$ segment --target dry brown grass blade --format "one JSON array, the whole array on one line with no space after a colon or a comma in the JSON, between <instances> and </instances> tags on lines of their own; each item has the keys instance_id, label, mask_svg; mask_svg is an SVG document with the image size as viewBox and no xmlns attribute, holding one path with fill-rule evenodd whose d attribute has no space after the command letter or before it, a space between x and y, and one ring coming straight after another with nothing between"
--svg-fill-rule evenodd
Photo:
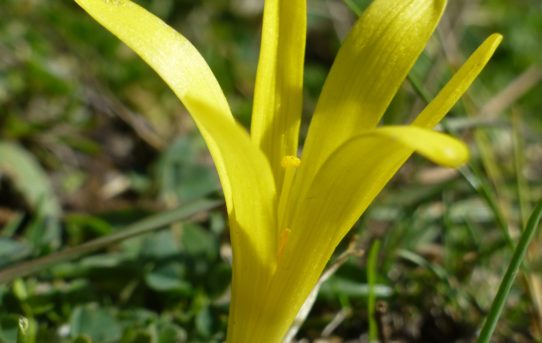
<instances>
[{"instance_id":1,"label":"dry brown grass blade","mask_svg":"<svg viewBox=\"0 0 542 343\"><path fill-rule=\"evenodd\" d=\"M480 116L485 117L494 118L507 109L534 87L542 80L542 69L537 66L531 66L510 83L509 83L507 87L502 90L487 102L481 110L480 112Z\"/></svg>"}]
</instances>

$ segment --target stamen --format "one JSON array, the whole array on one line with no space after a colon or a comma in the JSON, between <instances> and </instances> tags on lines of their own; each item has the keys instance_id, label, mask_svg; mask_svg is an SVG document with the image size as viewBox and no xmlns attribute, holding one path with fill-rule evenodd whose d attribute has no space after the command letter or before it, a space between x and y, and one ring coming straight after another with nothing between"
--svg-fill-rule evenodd
<instances>
[{"instance_id":1,"label":"stamen","mask_svg":"<svg viewBox=\"0 0 542 343\"><path fill-rule=\"evenodd\" d=\"M291 230L287 228L283 230L282 231L280 234L278 243L277 260L281 260L280 259L283 253L289 237Z\"/></svg>"},{"instance_id":2,"label":"stamen","mask_svg":"<svg viewBox=\"0 0 542 343\"><path fill-rule=\"evenodd\" d=\"M292 168L296 168L300 166L301 161L298 157L290 155L286 155L288 156L284 156L281 161L281 166L286 169Z\"/></svg>"},{"instance_id":3,"label":"stamen","mask_svg":"<svg viewBox=\"0 0 542 343\"><path fill-rule=\"evenodd\" d=\"M286 207L289 201L290 193L291 189L297 169L300 165L301 161L297 156L287 155L282 158L281 162L281 166L285 169L283 178L282 182L282 186L280 189L280 193L278 209L278 221L279 225L278 228L286 227L288 224L283 222L286 211Z\"/></svg>"}]
</instances>

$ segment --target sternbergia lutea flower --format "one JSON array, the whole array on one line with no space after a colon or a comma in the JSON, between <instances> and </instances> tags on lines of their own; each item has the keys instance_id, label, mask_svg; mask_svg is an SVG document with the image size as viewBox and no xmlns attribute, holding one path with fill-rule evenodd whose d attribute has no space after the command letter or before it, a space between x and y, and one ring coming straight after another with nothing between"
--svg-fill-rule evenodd
<instances>
[{"instance_id":1,"label":"sternbergia lutea flower","mask_svg":"<svg viewBox=\"0 0 542 343\"><path fill-rule=\"evenodd\" d=\"M411 124L402 126L378 126L379 121L432 34L445 8L446 0L374 0L358 20L342 44L319 98L300 157L297 153L302 106L303 70L306 33L306 0L265 0L261 47L255 89L253 112L250 133L235 121L227 101L212 71L193 45L184 37L155 16L129 0L75 0L87 12L143 58L167 83L186 107L205 139L218 171L227 206L233 253L232 295L228 329L228 342L280 342L318 279L337 245L384 186L414 151L439 164L456 168L467 161L469 152L464 144L432 129L454 105L484 67L501 40L501 35L493 34L476 50L432 101Z\"/></svg>"}]
</instances>

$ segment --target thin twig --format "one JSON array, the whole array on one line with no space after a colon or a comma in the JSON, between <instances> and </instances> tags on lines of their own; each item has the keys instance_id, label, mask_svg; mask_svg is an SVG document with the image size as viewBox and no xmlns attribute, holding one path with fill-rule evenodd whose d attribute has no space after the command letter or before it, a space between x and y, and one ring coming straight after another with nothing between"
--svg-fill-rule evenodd
<instances>
[{"instance_id":1,"label":"thin twig","mask_svg":"<svg viewBox=\"0 0 542 343\"><path fill-rule=\"evenodd\" d=\"M155 215L133 224L117 232L62 251L50 254L46 256L32 260L19 263L4 269L0 270L0 284L5 284L17 278L26 276L36 272L41 271L56 264L74 259L89 253L133 237L154 231L168 225L182 220L186 221L192 219L198 214L217 207L222 204L220 201L206 201L201 201L195 202L182 208L165 212Z\"/></svg>"},{"instance_id":2,"label":"thin twig","mask_svg":"<svg viewBox=\"0 0 542 343\"><path fill-rule=\"evenodd\" d=\"M524 95L538 84L542 79L542 70L537 66L531 66L510 83L502 90L487 102L480 111L479 115L483 117L494 118L507 109Z\"/></svg>"}]
</instances>

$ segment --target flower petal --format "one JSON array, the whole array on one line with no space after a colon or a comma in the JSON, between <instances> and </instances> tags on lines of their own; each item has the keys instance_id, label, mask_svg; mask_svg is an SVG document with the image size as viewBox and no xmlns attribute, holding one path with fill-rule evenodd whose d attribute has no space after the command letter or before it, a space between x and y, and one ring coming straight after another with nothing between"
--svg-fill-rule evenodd
<instances>
[{"instance_id":1,"label":"flower petal","mask_svg":"<svg viewBox=\"0 0 542 343\"><path fill-rule=\"evenodd\" d=\"M265 0L261 48L256 81L251 129L251 136L264 152L269 160L278 185L280 186L284 172L280 165L281 159L288 155L296 155L298 144L298 137L301 118L302 102L303 71L306 35L306 0Z\"/></svg>"},{"instance_id":2,"label":"flower petal","mask_svg":"<svg viewBox=\"0 0 542 343\"><path fill-rule=\"evenodd\" d=\"M279 318L287 323L291 322L319 277L329 258L340 241L385 185L414 151L440 164L456 167L466 162L469 152L463 143L451 137L438 132L413 126L384 127L366 131L340 146L323 164L310 187L302 191L286 225L291 230L272 283L266 292L266 297L261 304L269 318ZM282 334L286 328L274 324L268 331L257 331L271 335ZM272 319L262 322L271 323Z\"/></svg>"},{"instance_id":3,"label":"flower petal","mask_svg":"<svg viewBox=\"0 0 542 343\"><path fill-rule=\"evenodd\" d=\"M240 272L234 275L234 287L239 294L245 292L250 296L258 286L265 284L276 254L275 216L276 196L274 181L267 159L251 140L247 132L234 121L225 98L213 74L197 50L182 36L158 18L132 2L125 0L75 0L87 12L141 56L167 83L188 109L206 141L214 160L223 186L230 218L235 270L247 271L252 280L243 280ZM236 306L236 312L244 307Z\"/></svg>"},{"instance_id":4,"label":"flower petal","mask_svg":"<svg viewBox=\"0 0 542 343\"><path fill-rule=\"evenodd\" d=\"M203 58L191 43L184 37L155 16L131 1L123 0L74 0L96 20L131 48L139 55L162 77L188 109L197 123L200 115L191 109L191 100L208 105L217 116L221 116L233 122L229 106L219 85L212 72ZM231 198L231 187L227 182L223 187L227 199ZM219 169L223 169L221 158L214 161ZM210 146L211 151L217 151L217 146Z\"/></svg>"},{"instance_id":5,"label":"flower petal","mask_svg":"<svg viewBox=\"0 0 542 343\"><path fill-rule=\"evenodd\" d=\"M484 41L480 46L469 58L453 76L452 78L424 110L418 116L413 123L413 125L429 128L434 127L451 109L465 92L480 73L492 56L502 40L501 34L493 34Z\"/></svg>"},{"instance_id":6,"label":"flower petal","mask_svg":"<svg viewBox=\"0 0 542 343\"><path fill-rule=\"evenodd\" d=\"M447 135L431 130L411 125L409 126L386 126L366 131L356 136L336 149L317 172L314 181L310 184L296 183L292 192L298 194L295 204L291 206L289 216L284 225L290 228L294 237L296 232L294 228L303 226L296 222L301 218L305 218L308 212L315 213L326 207L325 211L340 211L342 220L332 219L330 223L337 223L346 220L349 224L339 231L335 224L339 239L346 233L387 182L407 159L415 151L436 163L450 167L457 167L466 162L469 156L468 150L465 144ZM348 206L343 202L354 202L356 210L346 217L344 211Z\"/></svg>"},{"instance_id":7,"label":"flower petal","mask_svg":"<svg viewBox=\"0 0 542 343\"><path fill-rule=\"evenodd\" d=\"M323 88L307 137L302 160L312 165L304 170L309 174L303 177L310 177L310 171L317 170L333 150L360 132L375 127L426 44L437 25L445 6L446 0L374 0L358 21L342 45Z\"/></svg>"}]
</instances>

